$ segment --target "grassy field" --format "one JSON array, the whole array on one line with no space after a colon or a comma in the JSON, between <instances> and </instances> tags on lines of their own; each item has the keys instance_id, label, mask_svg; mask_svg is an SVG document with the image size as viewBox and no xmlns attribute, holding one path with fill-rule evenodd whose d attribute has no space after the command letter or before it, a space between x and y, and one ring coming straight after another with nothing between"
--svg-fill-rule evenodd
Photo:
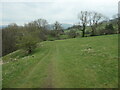
<instances>
[{"instance_id":1,"label":"grassy field","mask_svg":"<svg viewBox=\"0 0 120 90\"><path fill-rule=\"evenodd\" d=\"M79 38L62 40L50 41L42 42L34 52L32 55L27 56L23 56L23 52L17 51L8 55L4 57L3 56L3 61L6 62L3 66L3 88L113 88L117 87L118 83L118 35L107 35L105 36L87 37L83 38Z\"/></svg>"}]
</instances>

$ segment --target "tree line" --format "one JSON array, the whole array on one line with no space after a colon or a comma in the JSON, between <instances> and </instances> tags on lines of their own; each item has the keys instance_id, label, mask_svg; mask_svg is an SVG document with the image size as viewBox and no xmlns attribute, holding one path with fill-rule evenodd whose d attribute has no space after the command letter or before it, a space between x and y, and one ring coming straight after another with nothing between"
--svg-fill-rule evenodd
<instances>
[{"instance_id":1,"label":"tree line","mask_svg":"<svg viewBox=\"0 0 120 90\"><path fill-rule=\"evenodd\" d=\"M48 40L49 41L51 41L61 39L61 36L64 35L65 37L65 35L69 36L66 38L74 38L78 36L82 35L82 37L85 37L86 34L90 34L90 36L94 36L98 34L96 33L99 26L100 26L105 22L107 23L103 29L99 31L99 35L108 34L112 34L116 33L115 31L112 23L108 23L108 18L101 14L96 12L81 11L78 15L79 23L79 25L75 25L69 28L68 27L69 32L65 32L65 31L59 22L57 20L53 25L53 30L49 30L51 29L47 26L49 25L47 21L48 20L43 19L39 19L28 23L23 26L18 26L17 24L13 23L4 28L2 28L2 54L3 56L14 51L18 49L20 49L24 50L25 54L31 54L36 47L37 47L37 43ZM83 33L78 33L74 30L73 29L76 29L80 30ZM87 26L88 27L92 28L88 31L86 31ZM119 26L119 22L118 22L114 24L118 24ZM120 33L119 30L118 33ZM70 28L74 28L72 29Z\"/></svg>"},{"instance_id":2,"label":"tree line","mask_svg":"<svg viewBox=\"0 0 120 90\"><path fill-rule=\"evenodd\" d=\"M80 21L80 25L82 26L82 37L86 36L85 35L86 30L85 32L87 26L91 27L91 35L89 36L94 36L98 34L96 32L99 25L100 27L101 25L106 23L106 24L105 28L100 31L99 34L111 34L116 33L114 30L113 24L111 23L108 24L109 18L100 13L96 12L81 11L78 16L78 17ZM119 21L116 21L115 24L119 24L117 22ZM117 17L116 17L114 18L119 18Z\"/></svg>"},{"instance_id":3,"label":"tree line","mask_svg":"<svg viewBox=\"0 0 120 90\"><path fill-rule=\"evenodd\" d=\"M54 38L59 39L59 36L65 31L63 31L61 26L59 22L56 21L53 26L54 29L53 30L49 30L48 25L47 27L48 23L47 20L43 19L39 19L28 23L23 26L18 26L17 24L13 23L2 29L2 54L3 56L14 51L18 49L22 49L24 50L26 54L28 54L32 53L33 50L36 46L38 42L40 42L44 41L49 40L49 37L56 37Z\"/></svg>"}]
</instances>

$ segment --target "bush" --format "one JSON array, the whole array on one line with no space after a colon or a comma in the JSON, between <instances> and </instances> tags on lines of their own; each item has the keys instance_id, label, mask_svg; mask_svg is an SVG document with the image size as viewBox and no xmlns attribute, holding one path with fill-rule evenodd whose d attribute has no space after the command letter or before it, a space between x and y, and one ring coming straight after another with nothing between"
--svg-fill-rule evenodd
<instances>
[{"instance_id":1,"label":"bush","mask_svg":"<svg viewBox=\"0 0 120 90\"><path fill-rule=\"evenodd\" d=\"M114 29L113 24L108 24L110 25L106 25L105 30L106 32L104 33L109 34L113 34L115 32Z\"/></svg>"},{"instance_id":2,"label":"bush","mask_svg":"<svg viewBox=\"0 0 120 90\"><path fill-rule=\"evenodd\" d=\"M26 50L24 51L28 54L31 54L32 52L36 47L38 42L38 38L29 34L28 34L26 35L25 35L20 38L19 38L17 46L21 49Z\"/></svg>"},{"instance_id":3,"label":"bush","mask_svg":"<svg viewBox=\"0 0 120 90\"><path fill-rule=\"evenodd\" d=\"M75 30L70 30L70 32L68 32L68 36L71 38L76 38L78 34L77 34Z\"/></svg>"}]
</instances>

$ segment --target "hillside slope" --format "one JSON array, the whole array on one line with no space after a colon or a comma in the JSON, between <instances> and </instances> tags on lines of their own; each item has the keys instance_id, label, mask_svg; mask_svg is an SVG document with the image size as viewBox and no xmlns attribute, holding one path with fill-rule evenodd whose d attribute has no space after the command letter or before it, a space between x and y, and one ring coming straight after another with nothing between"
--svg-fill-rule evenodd
<instances>
[{"instance_id":1,"label":"hillside slope","mask_svg":"<svg viewBox=\"0 0 120 90\"><path fill-rule=\"evenodd\" d=\"M118 51L117 53L118 47L118 35L108 35L104 36L99 36L93 37L79 38L63 40L49 41L44 42L40 44L33 54L25 57L22 56L22 52L21 54L19 50L6 56L2 58L4 62L7 61L7 63L3 64L3 88L55 88L105 88L113 88L117 87L118 79L118 55ZM9 60L14 60L12 61Z\"/></svg>"}]
</instances>

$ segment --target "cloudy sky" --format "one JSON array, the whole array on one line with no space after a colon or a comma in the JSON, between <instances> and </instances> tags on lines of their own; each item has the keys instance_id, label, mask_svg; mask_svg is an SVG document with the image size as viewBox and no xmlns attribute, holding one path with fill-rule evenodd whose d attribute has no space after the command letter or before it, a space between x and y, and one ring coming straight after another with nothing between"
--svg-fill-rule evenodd
<instances>
[{"instance_id":1,"label":"cloudy sky","mask_svg":"<svg viewBox=\"0 0 120 90\"><path fill-rule=\"evenodd\" d=\"M41 18L45 19L49 22L47 23L55 23L53 22L58 21L62 23L67 23L74 24L78 22L78 18L77 17L78 13L82 10L83 12L84 10L91 11L95 11L101 13L110 18L114 15L118 13L118 1L120 0L29 0L29 2L26 0L26 3L25 0L11 0L11 3L10 0L1 0L0 5L0 25L6 25L12 23L17 23L18 25L22 25L31 21Z\"/></svg>"}]
</instances>

